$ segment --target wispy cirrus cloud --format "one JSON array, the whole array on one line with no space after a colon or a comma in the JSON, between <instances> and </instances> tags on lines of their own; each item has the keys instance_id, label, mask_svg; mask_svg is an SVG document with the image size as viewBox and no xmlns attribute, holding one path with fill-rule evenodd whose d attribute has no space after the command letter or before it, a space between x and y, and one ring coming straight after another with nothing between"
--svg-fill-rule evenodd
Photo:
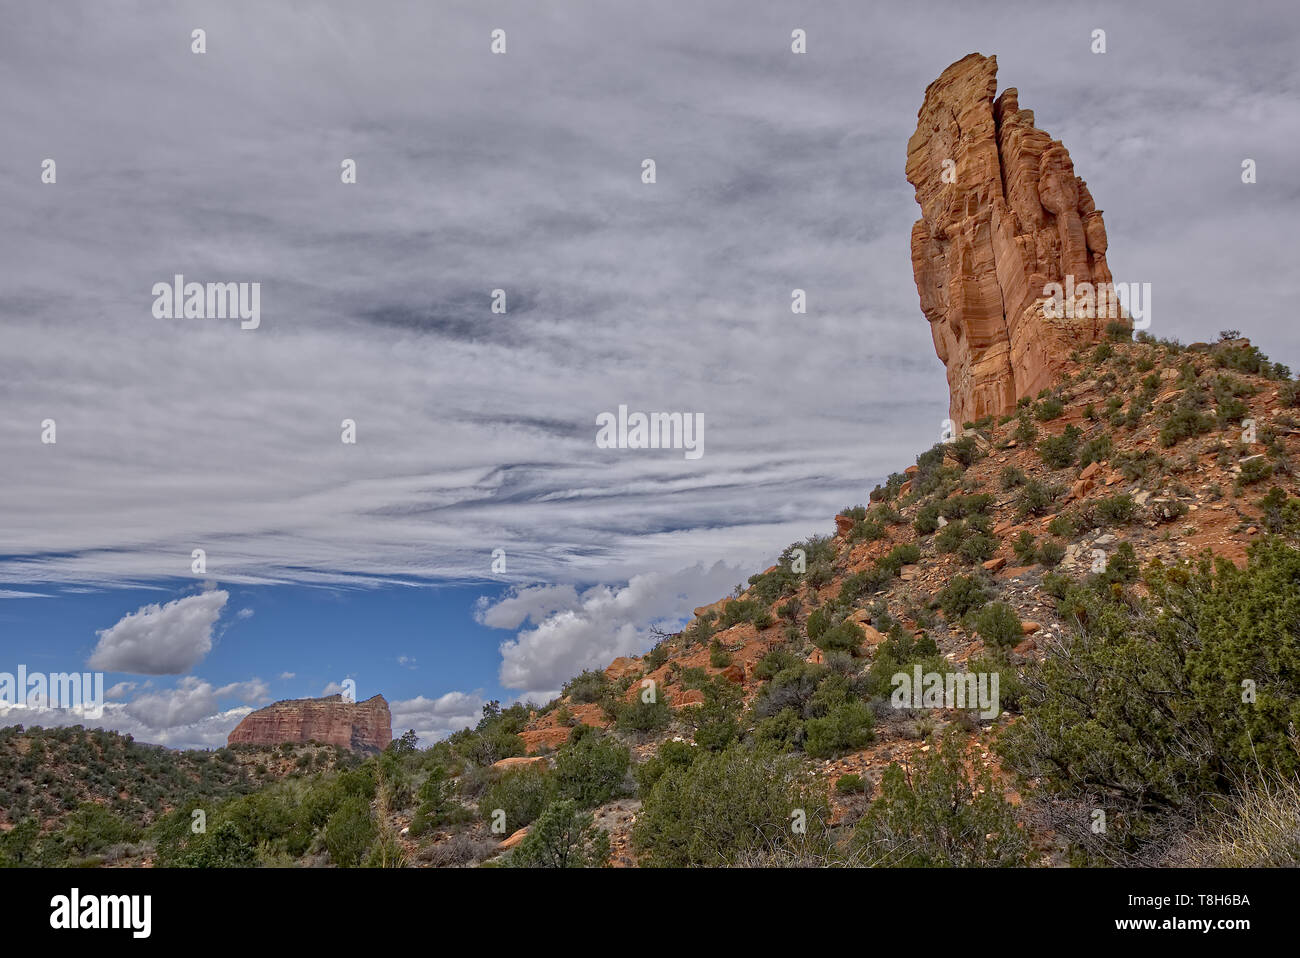
<instances>
[{"instance_id":1,"label":"wispy cirrus cloud","mask_svg":"<svg viewBox=\"0 0 1300 958\"><path fill-rule=\"evenodd\" d=\"M913 289L907 238L917 211L901 168L925 85L971 49L1000 55L1001 79L1069 149L1107 216L1115 276L1154 283L1157 334L1210 337L1230 314L1283 362L1300 352L1300 333L1275 304L1288 301L1296 191L1284 182L1300 127L1294 13L1282 2L1235 8L1230 18L1169 3L1023 8L1003 19L959 3L865 8L859 4L711 3L657 18L632 1L602 3L576 19L561 4L490 10L477 3L382 3L313 13L244 2L195 11L138 5L30 5L12 13L0 38L0 124L5 130L0 305L0 596L188 578L196 547L222 582L369 586L387 580L488 579L492 548L507 550L510 581L587 585L716 561L753 565L815 529L938 436L947 388ZM595 449L595 416L620 405L704 414L707 452L702 460ZM260 281L264 322L256 332L213 320L154 320L149 289L179 272L196 281ZM1259 161L1260 184L1243 188L1236 174L1243 155ZM509 30L510 53L492 57L486 38L496 25ZM1110 31L1109 53L1092 56L1087 38L1098 25ZM201 19L209 52L191 55L188 36ZM808 30L809 53L789 53L792 27ZM339 183L342 158L358 161L356 186ZM808 291L809 313L789 312L794 287ZM658 183L639 182L644 157L658 161ZM38 178L44 157L59 163L55 186ZM340 443L342 419L357 421L357 445ZM57 420L57 445L38 441L44 419ZM489 310L495 288L506 290L508 313Z\"/></svg>"}]
</instances>

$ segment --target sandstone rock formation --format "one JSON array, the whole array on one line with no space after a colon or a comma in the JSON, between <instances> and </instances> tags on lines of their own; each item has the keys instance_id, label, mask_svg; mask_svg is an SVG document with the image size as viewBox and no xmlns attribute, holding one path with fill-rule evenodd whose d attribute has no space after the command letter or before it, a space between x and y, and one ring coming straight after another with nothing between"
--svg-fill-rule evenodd
<instances>
[{"instance_id":1,"label":"sandstone rock formation","mask_svg":"<svg viewBox=\"0 0 1300 958\"><path fill-rule=\"evenodd\" d=\"M346 702L339 693L327 697L280 701L251 713L244 718L228 737L228 744L278 745L285 743L305 743L312 740L349 749L366 751L385 749L392 739L390 709L381 694L359 703Z\"/></svg>"},{"instance_id":2,"label":"sandstone rock formation","mask_svg":"<svg viewBox=\"0 0 1300 958\"><path fill-rule=\"evenodd\" d=\"M1035 394L1052 382L1069 352L1103 338L1106 324L1121 316L1116 309L1098 308L1096 290L1111 291L1105 226L1084 181L1076 176L1067 149L1035 126L1033 111L1019 109L1017 89L1008 88L995 100L997 59L972 53L948 67L927 89L909 145L905 172L923 212L911 233L911 257L922 310L930 324L937 355L946 365L950 389L950 416L957 424L1011 411L1019 397ZM1045 310L1045 289L1050 282L1083 292L1077 303L1059 298Z\"/></svg>"}]
</instances>

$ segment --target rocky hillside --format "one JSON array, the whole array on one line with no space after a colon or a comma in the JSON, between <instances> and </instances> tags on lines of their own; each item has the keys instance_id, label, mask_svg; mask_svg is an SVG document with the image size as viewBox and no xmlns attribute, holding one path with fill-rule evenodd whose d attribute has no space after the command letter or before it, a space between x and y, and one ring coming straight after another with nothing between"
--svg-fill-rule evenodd
<instances>
[{"instance_id":1,"label":"rocky hillside","mask_svg":"<svg viewBox=\"0 0 1300 958\"><path fill-rule=\"evenodd\" d=\"M1245 340L1230 333L1213 345L1129 340L1127 331L1117 327L1112 340L1066 358L1058 382L1035 399L1022 399L1015 413L966 424L962 437L931 449L871 493L870 501L836 515L835 534L791 545L773 566L752 576L747 587L696 612L696 618L641 659L616 659L599 678L581 677L566 696L530 718L520 733L530 750L543 753L563 743L577 723L617 729L619 710L634 707L652 682L672 715L658 739L691 738L701 728L712 681L732 684L748 717L739 735L764 737L774 716L763 698L777 671L788 662L825 663L860 676L892 674L908 658L898 647L932 643L938 658L956 671L1004 669L1003 704L1014 708L1015 670L1042 657L1075 626L1061 602L1067 585L1101 575L1123 581L1151 562L1174 564L1206 551L1242 566L1250 543L1278 526L1277 506L1299 492L1290 464L1300 455L1300 387ZM826 789L835 821L853 816L863 805L858 795L833 788L841 775L859 775L869 795L891 763L928 750L928 734L957 722L975 743L977 760L996 766L986 746L1010 713L991 723L973 722L969 711L877 709L870 743L859 749L835 741L809 755L810 725L783 737L799 745ZM620 704L600 706L607 685L617 691ZM805 556L806 572L795 572L799 552Z\"/></svg>"}]
</instances>

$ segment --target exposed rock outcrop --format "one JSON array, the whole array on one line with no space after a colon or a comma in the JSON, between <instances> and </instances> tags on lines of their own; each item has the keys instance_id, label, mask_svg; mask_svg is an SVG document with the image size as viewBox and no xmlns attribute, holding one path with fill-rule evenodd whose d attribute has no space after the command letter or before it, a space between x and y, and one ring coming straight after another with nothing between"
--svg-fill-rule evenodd
<instances>
[{"instance_id":1,"label":"exposed rock outcrop","mask_svg":"<svg viewBox=\"0 0 1300 958\"><path fill-rule=\"evenodd\" d=\"M280 701L251 713L244 718L228 737L228 744L278 745L285 743L305 743L313 740L327 744L360 751L382 750L392 741L391 716L388 704L381 694L359 703L346 702L339 693L326 697Z\"/></svg>"},{"instance_id":2,"label":"exposed rock outcrop","mask_svg":"<svg viewBox=\"0 0 1300 958\"><path fill-rule=\"evenodd\" d=\"M945 364L950 387L950 415L957 424L1011 411L1019 397L1033 395L1053 381L1071 350L1100 340L1118 312L1084 301L1064 303L1072 314L1054 318L1052 308L1044 311L1045 289L1050 282L1078 290L1111 289L1105 226L1084 181L1076 176L1066 147L1035 126L1033 111L1019 109L1017 89L1008 88L995 100L997 59L972 53L948 67L927 89L915 132L909 141L906 174L923 212L911 233L911 257L922 310L930 324L937 355Z\"/></svg>"}]
</instances>

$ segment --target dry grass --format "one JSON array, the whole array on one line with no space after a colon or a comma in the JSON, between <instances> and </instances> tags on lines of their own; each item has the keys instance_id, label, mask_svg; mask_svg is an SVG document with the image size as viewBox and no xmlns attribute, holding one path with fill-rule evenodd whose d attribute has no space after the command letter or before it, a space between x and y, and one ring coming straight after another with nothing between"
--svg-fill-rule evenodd
<instances>
[{"instance_id":1,"label":"dry grass","mask_svg":"<svg viewBox=\"0 0 1300 958\"><path fill-rule=\"evenodd\" d=\"M1236 795L1223 801L1213 818L1186 839L1173 855L1173 864L1195 867L1227 867L1231 868L1286 867L1300 866L1300 779L1271 776L1244 783Z\"/></svg>"}]
</instances>

